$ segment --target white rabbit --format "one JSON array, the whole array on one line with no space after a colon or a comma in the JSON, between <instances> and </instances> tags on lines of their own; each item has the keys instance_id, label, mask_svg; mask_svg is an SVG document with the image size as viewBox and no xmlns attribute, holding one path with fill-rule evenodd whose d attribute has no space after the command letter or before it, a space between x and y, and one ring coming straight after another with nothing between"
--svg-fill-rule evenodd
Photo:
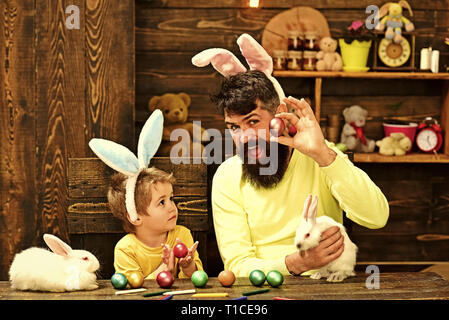
<instances>
[{"instance_id":1,"label":"white rabbit","mask_svg":"<svg viewBox=\"0 0 449 320\"><path fill-rule=\"evenodd\" d=\"M301 252L315 247L319 244L322 233L331 226L338 226L344 239L344 251L337 259L324 266L310 276L313 279L319 279L322 277L327 277L327 281L334 282L340 282L350 276L355 276L354 269L356 262L356 256L358 249L356 245L350 240L343 225L335 221L331 218L327 216L316 217L318 204L318 196L313 197L309 195L304 204L304 208L301 222L296 232L295 241L296 246Z\"/></svg>"},{"instance_id":2,"label":"white rabbit","mask_svg":"<svg viewBox=\"0 0 449 320\"><path fill-rule=\"evenodd\" d=\"M44 291L59 292L81 290L93 290L98 288L95 272L99 269L100 265L98 259L90 252L83 250L72 250L72 248L54 235L44 234L43 238L47 245L53 252L43 248L32 247L16 254L10 268L9 273L11 285L12 289L25 290Z\"/></svg>"}]
</instances>

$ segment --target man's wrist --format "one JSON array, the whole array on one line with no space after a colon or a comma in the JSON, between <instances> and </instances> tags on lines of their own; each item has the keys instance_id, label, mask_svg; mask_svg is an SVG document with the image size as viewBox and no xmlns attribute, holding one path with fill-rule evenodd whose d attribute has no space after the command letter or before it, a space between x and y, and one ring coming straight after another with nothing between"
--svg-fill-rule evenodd
<instances>
[{"instance_id":1,"label":"man's wrist","mask_svg":"<svg viewBox=\"0 0 449 320\"><path fill-rule=\"evenodd\" d=\"M297 276L306 271L307 271L304 267L300 262L300 256L298 251L294 253L286 256L285 259L285 264L287 269L290 273L291 274Z\"/></svg>"},{"instance_id":2,"label":"man's wrist","mask_svg":"<svg viewBox=\"0 0 449 320\"><path fill-rule=\"evenodd\" d=\"M313 159L317 162L320 167L326 167L333 163L336 159L337 153L326 145L325 145L322 151L317 154Z\"/></svg>"}]
</instances>

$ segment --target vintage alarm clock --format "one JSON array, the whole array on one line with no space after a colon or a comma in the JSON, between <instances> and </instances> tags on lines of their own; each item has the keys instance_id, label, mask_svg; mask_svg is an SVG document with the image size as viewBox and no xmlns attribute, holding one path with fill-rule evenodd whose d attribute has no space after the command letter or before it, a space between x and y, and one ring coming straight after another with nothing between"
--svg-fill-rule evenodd
<instances>
[{"instance_id":1,"label":"vintage alarm clock","mask_svg":"<svg viewBox=\"0 0 449 320\"><path fill-rule=\"evenodd\" d=\"M405 64L409 60L411 53L411 48L409 43L406 38L402 39L401 43L395 43L390 40L384 38L380 40L378 52L379 58L386 66L391 67L399 67Z\"/></svg>"},{"instance_id":2,"label":"vintage alarm clock","mask_svg":"<svg viewBox=\"0 0 449 320\"><path fill-rule=\"evenodd\" d=\"M442 130L437 121L431 117L427 117L424 122L419 125L417 129L416 144L420 150L426 153L430 153L437 152L441 147L443 143Z\"/></svg>"}]
</instances>

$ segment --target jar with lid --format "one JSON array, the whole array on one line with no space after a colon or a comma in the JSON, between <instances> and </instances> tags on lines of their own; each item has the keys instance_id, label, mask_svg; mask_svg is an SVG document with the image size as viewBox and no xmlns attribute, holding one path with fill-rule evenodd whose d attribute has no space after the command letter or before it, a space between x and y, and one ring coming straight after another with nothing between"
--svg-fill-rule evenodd
<instances>
[{"instance_id":1,"label":"jar with lid","mask_svg":"<svg viewBox=\"0 0 449 320\"><path fill-rule=\"evenodd\" d=\"M312 71L316 69L316 65L317 59L316 60L317 52L315 51L304 51L303 56L303 69L308 71Z\"/></svg>"},{"instance_id":2,"label":"jar with lid","mask_svg":"<svg viewBox=\"0 0 449 320\"><path fill-rule=\"evenodd\" d=\"M319 51L318 32L316 31L309 31L304 33L304 40L303 47L305 51Z\"/></svg>"},{"instance_id":3,"label":"jar with lid","mask_svg":"<svg viewBox=\"0 0 449 320\"><path fill-rule=\"evenodd\" d=\"M288 51L288 59L287 66L288 70L295 70L297 71L302 69L301 64L301 62L303 54L301 51Z\"/></svg>"},{"instance_id":4,"label":"jar with lid","mask_svg":"<svg viewBox=\"0 0 449 320\"><path fill-rule=\"evenodd\" d=\"M291 51L301 51L302 49L302 45L301 41L300 32L296 30L290 30L287 35L288 39L288 50Z\"/></svg>"},{"instance_id":5,"label":"jar with lid","mask_svg":"<svg viewBox=\"0 0 449 320\"><path fill-rule=\"evenodd\" d=\"M287 52L283 50L273 50L273 69L276 70L286 70L287 68Z\"/></svg>"}]
</instances>

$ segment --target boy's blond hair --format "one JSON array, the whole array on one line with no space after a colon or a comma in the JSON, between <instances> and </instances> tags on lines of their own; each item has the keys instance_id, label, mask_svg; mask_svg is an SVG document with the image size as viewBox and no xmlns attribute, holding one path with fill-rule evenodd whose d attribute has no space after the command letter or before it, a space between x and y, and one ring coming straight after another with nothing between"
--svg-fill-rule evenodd
<instances>
[{"instance_id":1,"label":"boy's blond hair","mask_svg":"<svg viewBox=\"0 0 449 320\"><path fill-rule=\"evenodd\" d=\"M151 202L152 197L151 190L151 186L157 183L167 183L174 184L175 180L174 175L153 167L151 168L147 168L142 170L137 178L135 190L135 200L137 213L143 215L147 215L147 209ZM107 196L109 205L113 215L117 218L121 220L125 232L131 233L135 233L135 226L129 222L127 216L126 203L125 205L126 184L127 176L121 173L116 173L111 178L111 184Z\"/></svg>"}]
</instances>

